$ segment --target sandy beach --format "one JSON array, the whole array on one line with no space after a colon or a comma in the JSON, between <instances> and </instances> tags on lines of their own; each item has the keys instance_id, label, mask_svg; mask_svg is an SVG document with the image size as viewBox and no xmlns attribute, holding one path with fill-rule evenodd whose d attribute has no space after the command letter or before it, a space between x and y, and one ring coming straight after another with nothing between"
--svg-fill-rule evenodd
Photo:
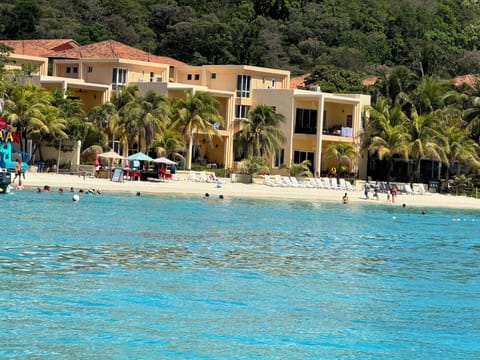
<instances>
[{"instance_id":1,"label":"sandy beach","mask_svg":"<svg viewBox=\"0 0 480 360\"><path fill-rule=\"evenodd\" d=\"M15 191L33 191L37 188L48 184L52 191L57 191L61 188L65 191L69 191L72 186L77 191L81 189L85 190L91 188L100 190L104 192L128 192L134 194L138 192L146 194L170 194L194 196L201 196L208 192L212 198L221 195L225 197L269 199L276 199L310 201L329 201L340 202L345 191L311 188L296 188L272 187L261 184L249 184L225 182L218 188L216 183L204 183L185 180L160 182L152 181L146 181L126 180L122 182L114 182L109 179L105 179L66 174L27 172L26 178L23 182L24 190L15 190L16 183L11 185ZM435 193L423 195L410 195L402 194L398 195L394 204L389 203L385 194L380 194L380 200L364 200L362 191L352 191L348 193L350 203L389 204L393 206L400 206L433 207L475 209L480 209L480 199Z\"/></svg>"}]
</instances>

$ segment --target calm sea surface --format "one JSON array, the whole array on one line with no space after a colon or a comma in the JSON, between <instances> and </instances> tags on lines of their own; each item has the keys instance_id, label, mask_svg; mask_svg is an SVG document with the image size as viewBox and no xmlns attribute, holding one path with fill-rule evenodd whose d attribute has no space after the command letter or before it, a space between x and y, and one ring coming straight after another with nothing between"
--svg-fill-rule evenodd
<instances>
[{"instance_id":1,"label":"calm sea surface","mask_svg":"<svg viewBox=\"0 0 480 360\"><path fill-rule=\"evenodd\" d=\"M0 359L405 359L480 359L480 211L429 209L426 216L417 208L309 202L187 198L183 197L123 194L81 195L80 202L72 202L70 194L23 192L0 196Z\"/></svg>"}]
</instances>

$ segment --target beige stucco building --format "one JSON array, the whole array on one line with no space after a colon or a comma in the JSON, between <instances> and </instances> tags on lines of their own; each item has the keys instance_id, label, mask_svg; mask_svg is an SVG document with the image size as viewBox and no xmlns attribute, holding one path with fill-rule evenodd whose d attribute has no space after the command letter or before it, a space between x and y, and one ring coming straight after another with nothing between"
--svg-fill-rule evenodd
<instances>
[{"instance_id":1,"label":"beige stucco building","mask_svg":"<svg viewBox=\"0 0 480 360\"><path fill-rule=\"evenodd\" d=\"M196 140L196 158L207 164L214 164L219 167L231 168L236 166L233 151L234 134L239 130L237 119L246 118L249 110L260 104L271 105L286 118L281 127L286 138L281 151L269 161L272 172L280 172L282 167L287 167L293 162L298 163L306 159L311 161L314 173L321 175L336 165L336 160L325 158L324 153L328 145L337 142L352 143L358 150L360 143L359 136L363 130L362 115L366 105L370 105L370 97L365 95L351 95L323 93L317 88L302 90L291 87L290 71L243 65L215 65L191 66L171 58L156 56L111 40L93 44L81 46L67 39L48 47L41 52L26 54L25 45L17 44L11 57L18 65L30 62L38 66L38 73L30 74L31 80L48 89L61 88L71 96L79 99L86 111L109 100L113 91L131 85L136 85L142 94L152 91L170 98L181 98L188 92L204 91L210 93L219 103L219 112L224 120L224 126L217 126L218 134L209 142L207 136L200 134ZM366 159L361 158L352 171L361 177L365 177ZM190 168L192 164L188 160L184 167Z\"/></svg>"}]
</instances>

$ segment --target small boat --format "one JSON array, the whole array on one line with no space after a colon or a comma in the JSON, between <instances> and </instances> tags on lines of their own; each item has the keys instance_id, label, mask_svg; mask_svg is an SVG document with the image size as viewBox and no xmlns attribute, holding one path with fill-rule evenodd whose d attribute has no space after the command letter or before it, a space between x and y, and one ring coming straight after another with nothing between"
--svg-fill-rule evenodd
<instances>
[{"instance_id":1,"label":"small boat","mask_svg":"<svg viewBox=\"0 0 480 360\"><path fill-rule=\"evenodd\" d=\"M6 169L0 169L0 194L4 194L10 192L11 177L11 173Z\"/></svg>"}]
</instances>

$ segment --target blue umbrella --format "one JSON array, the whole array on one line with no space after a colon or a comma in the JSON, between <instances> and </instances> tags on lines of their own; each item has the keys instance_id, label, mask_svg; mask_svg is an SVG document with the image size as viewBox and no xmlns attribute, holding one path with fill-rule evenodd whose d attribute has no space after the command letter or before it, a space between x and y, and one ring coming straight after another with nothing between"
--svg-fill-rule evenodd
<instances>
[{"instance_id":1,"label":"blue umbrella","mask_svg":"<svg viewBox=\"0 0 480 360\"><path fill-rule=\"evenodd\" d=\"M154 159L145 154L141 152L138 152L138 153L131 155L127 157L127 160L132 161L136 160L141 161L153 161Z\"/></svg>"}]
</instances>

